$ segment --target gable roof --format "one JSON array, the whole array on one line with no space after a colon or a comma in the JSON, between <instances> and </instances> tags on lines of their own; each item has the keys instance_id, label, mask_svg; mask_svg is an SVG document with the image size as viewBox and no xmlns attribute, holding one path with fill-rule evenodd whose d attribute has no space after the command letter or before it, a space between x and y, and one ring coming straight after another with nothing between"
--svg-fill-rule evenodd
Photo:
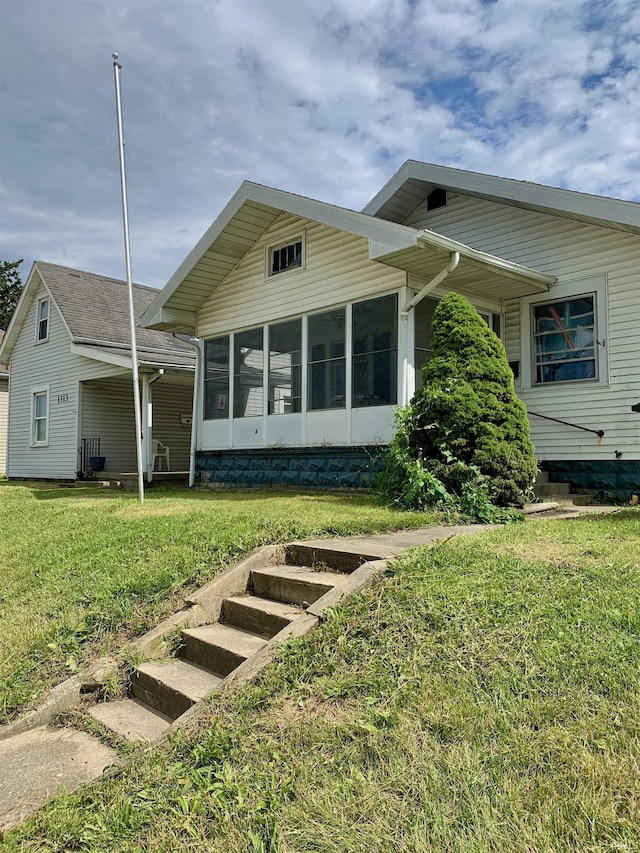
<instances>
[{"instance_id":1,"label":"gable roof","mask_svg":"<svg viewBox=\"0 0 640 853\"><path fill-rule=\"evenodd\" d=\"M416 161L409 159L364 208L364 213L392 222L401 223L426 197L432 190L438 188L465 195L617 230L640 234L640 203L631 202L542 185L531 182L504 178Z\"/></svg>"},{"instance_id":2,"label":"gable roof","mask_svg":"<svg viewBox=\"0 0 640 853\"><path fill-rule=\"evenodd\" d=\"M515 295L546 290L555 278L475 250L459 242L442 237L426 229L418 229L283 191L245 181L142 316L141 323L147 327L193 333L196 326L196 312L219 286L257 241L283 212L369 239L369 258L411 271L420 267L420 274L437 274L452 252L457 250L463 263L456 275L468 274L468 260L474 267L474 276L477 281L479 268L489 278L519 282L520 286ZM452 275L451 284L456 287L456 280Z\"/></svg>"},{"instance_id":3,"label":"gable roof","mask_svg":"<svg viewBox=\"0 0 640 853\"><path fill-rule=\"evenodd\" d=\"M8 361L29 309L42 281L59 311L70 337L70 342L83 348L82 355L121 365L124 359L130 360L130 327L127 282L58 265L37 261L33 266L0 350L0 360ZM142 328L137 324L136 340L139 362L143 365L190 368L196 363L192 347L178 341L169 334ZM133 284L134 315L139 318L157 295L157 289Z\"/></svg>"}]
</instances>

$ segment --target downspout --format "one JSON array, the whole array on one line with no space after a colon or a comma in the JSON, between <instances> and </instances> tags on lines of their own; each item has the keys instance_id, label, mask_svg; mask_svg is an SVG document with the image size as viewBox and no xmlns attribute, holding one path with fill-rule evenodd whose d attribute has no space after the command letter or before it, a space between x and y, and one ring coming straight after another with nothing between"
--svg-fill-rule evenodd
<instances>
[{"instance_id":1,"label":"downspout","mask_svg":"<svg viewBox=\"0 0 640 853\"><path fill-rule=\"evenodd\" d=\"M199 339L187 339L179 336L175 333L171 333L173 338L181 343L187 344L195 349L196 353L193 396L192 409L192 419L189 464L189 473L188 486L193 488L195 481L195 463L197 434L198 414L200 410L199 404L200 400L201 370L201 356L200 343Z\"/></svg>"},{"instance_id":2,"label":"downspout","mask_svg":"<svg viewBox=\"0 0 640 853\"><path fill-rule=\"evenodd\" d=\"M408 325L409 313L451 273L457 268L460 258L459 252L455 251L451 253L449 263L437 274L416 294L406 303L401 313L401 320ZM403 367L401 397L405 406L408 402L408 369L407 358L405 357ZM405 340L408 340L408 334L405 334Z\"/></svg>"}]
</instances>

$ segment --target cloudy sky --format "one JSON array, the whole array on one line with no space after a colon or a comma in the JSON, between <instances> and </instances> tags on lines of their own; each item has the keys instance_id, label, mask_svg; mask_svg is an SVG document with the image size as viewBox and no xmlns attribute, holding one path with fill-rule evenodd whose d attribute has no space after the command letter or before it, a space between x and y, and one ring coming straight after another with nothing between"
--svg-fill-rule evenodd
<instances>
[{"instance_id":1,"label":"cloudy sky","mask_svg":"<svg viewBox=\"0 0 640 853\"><path fill-rule=\"evenodd\" d=\"M162 287L245 178L359 210L408 158L640 201L640 0L0 0L0 260L24 259L23 280L35 258L123 278L124 272L112 51L120 53L134 280Z\"/></svg>"}]
</instances>

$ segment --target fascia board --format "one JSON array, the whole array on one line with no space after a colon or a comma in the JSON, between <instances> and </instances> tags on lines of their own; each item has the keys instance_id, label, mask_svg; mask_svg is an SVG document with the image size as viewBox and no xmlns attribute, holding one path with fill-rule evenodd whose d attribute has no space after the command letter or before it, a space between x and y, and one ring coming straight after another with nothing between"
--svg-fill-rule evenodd
<instances>
[{"instance_id":1,"label":"fascia board","mask_svg":"<svg viewBox=\"0 0 640 853\"><path fill-rule=\"evenodd\" d=\"M110 364L122 368L131 370L132 364L131 359L97 350L92 347L72 343L70 346L70 352L75 355L87 358L91 360Z\"/></svg>"}]
</instances>

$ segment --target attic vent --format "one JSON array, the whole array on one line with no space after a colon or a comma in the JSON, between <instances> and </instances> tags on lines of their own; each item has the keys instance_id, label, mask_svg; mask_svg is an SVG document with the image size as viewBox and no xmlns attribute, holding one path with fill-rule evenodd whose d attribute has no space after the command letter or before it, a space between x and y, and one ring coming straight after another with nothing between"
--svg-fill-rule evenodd
<instances>
[{"instance_id":1,"label":"attic vent","mask_svg":"<svg viewBox=\"0 0 640 853\"><path fill-rule=\"evenodd\" d=\"M437 188L428 194L426 201L427 210L428 212L447 205L447 191L443 189Z\"/></svg>"}]
</instances>

